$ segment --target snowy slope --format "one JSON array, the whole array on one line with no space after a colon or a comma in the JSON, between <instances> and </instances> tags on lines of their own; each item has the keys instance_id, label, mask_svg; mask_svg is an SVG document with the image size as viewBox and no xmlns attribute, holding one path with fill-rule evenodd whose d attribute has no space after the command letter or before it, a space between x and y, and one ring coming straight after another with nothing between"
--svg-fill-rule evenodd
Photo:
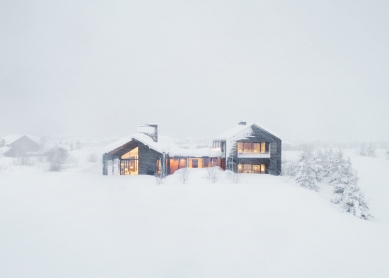
<instances>
[{"instance_id":1,"label":"snowy slope","mask_svg":"<svg viewBox=\"0 0 389 278\"><path fill-rule=\"evenodd\" d=\"M321 185L322 193L308 191L283 178L264 175L244 175L240 184L233 184L225 178L214 185L204 178L205 171L198 169L192 172L188 184L181 185L177 175L169 176L162 185L157 186L153 177L143 176L102 176L100 164L86 163L82 166L59 173L48 173L37 167L33 169L20 166L19 170L0 172L0 277L349 277L389 277L389 186L388 161L381 156L377 158L359 157L350 152L355 167L359 170L361 187L370 201L372 213L376 218L372 221L365 221L341 212L329 202L327 185Z\"/></svg>"}]
</instances>

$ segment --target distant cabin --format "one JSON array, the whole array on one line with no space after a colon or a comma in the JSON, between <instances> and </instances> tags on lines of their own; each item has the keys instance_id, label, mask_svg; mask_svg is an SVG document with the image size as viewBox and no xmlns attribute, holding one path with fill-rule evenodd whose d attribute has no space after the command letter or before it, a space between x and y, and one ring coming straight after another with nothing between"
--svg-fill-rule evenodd
<instances>
[{"instance_id":1,"label":"distant cabin","mask_svg":"<svg viewBox=\"0 0 389 278\"><path fill-rule=\"evenodd\" d=\"M40 146L39 141L37 138L31 136L23 135L10 135L5 137L1 139L4 140L6 151L4 152L4 156L11 157L19 157L34 156L38 154Z\"/></svg>"},{"instance_id":2,"label":"distant cabin","mask_svg":"<svg viewBox=\"0 0 389 278\"><path fill-rule=\"evenodd\" d=\"M182 168L205 168L217 166L224 170L230 170L237 173L265 174L278 175L281 173L281 141L278 137L256 124L246 124L246 122L240 122L237 126L217 136L213 141L213 146L210 148L199 148L191 149L179 147L169 137L158 136L158 124L147 124L138 126L138 133L132 135L124 138L108 146L105 150L103 156L103 175L114 174L115 164L119 175L169 175Z\"/></svg>"}]
</instances>

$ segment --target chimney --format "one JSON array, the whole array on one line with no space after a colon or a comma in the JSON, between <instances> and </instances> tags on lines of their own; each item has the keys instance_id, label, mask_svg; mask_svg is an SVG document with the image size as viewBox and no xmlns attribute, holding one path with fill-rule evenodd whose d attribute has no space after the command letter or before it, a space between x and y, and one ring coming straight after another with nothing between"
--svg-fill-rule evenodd
<instances>
[{"instance_id":1,"label":"chimney","mask_svg":"<svg viewBox=\"0 0 389 278\"><path fill-rule=\"evenodd\" d=\"M158 125L156 124L141 124L143 125L138 125L138 132L146 135L153 139L154 142L158 142Z\"/></svg>"},{"instance_id":2,"label":"chimney","mask_svg":"<svg viewBox=\"0 0 389 278\"><path fill-rule=\"evenodd\" d=\"M239 125L246 125L246 122L242 121L241 122L240 120Z\"/></svg>"}]
</instances>

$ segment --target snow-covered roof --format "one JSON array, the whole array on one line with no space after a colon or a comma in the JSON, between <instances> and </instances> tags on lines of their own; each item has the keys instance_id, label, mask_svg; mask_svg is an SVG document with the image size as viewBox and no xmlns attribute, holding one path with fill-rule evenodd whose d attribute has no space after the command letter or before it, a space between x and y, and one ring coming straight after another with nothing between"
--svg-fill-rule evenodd
<instances>
[{"instance_id":1,"label":"snow-covered roof","mask_svg":"<svg viewBox=\"0 0 389 278\"><path fill-rule=\"evenodd\" d=\"M255 123L246 123L248 124L244 125L239 124L236 126L227 131L222 133L217 136L216 136L214 140L228 140L233 138L234 137L241 137L243 133L244 134L248 134L252 132L252 131L251 127L254 125L260 129L264 130L279 138L277 135L267 129L262 126L260 126Z\"/></svg>"},{"instance_id":2,"label":"snow-covered roof","mask_svg":"<svg viewBox=\"0 0 389 278\"><path fill-rule=\"evenodd\" d=\"M38 144L40 144L40 139L37 137L29 135L11 134L6 136L5 136L0 139L4 139L7 145L11 144L17 140L25 136L29 138L33 141Z\"/></svg>"},{"instance_id":3,"label":"snow-covered roof","mask_svg":"<svg viewBox=\"0 0 389 278\"><path fill-rule=\"evenodd\" d=\"M148 136L141 133L137 133L132 135L125 137L111 144L104 148L104 153L108 153L114 150L123 146L134 139L148 146L152 149L160 153L164 152L171 157L177 156L200 157L206 156L207 157L220 157L221 153L220 149L202 148L196 148L188 149L177 146L171 138L163 136L159 136L159 141L155 142Z\"/></svg>"}]
</instances>

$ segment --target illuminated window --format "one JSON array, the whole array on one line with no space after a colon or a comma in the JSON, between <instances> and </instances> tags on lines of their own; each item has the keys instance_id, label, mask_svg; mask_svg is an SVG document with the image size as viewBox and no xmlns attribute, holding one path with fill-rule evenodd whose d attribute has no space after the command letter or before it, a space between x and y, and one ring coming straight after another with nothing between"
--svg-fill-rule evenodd
<instances>
[{"instance_id":1,"label":"illuminated window","mask_svg":"<svg viewBox=\"0 0 389 278\"><path fill-rule=\"evenodd\" d=\"M261 143L261 153L266 153L266 143Z\"/></svg>"},{"instance_id":2,"label":"illuminated window","mask_svg":"<svg viewBox=\"0 0 389 278\"><path fill-rule=\"evenodd\" d=\"M243 166L244 170L243 169L244 173L252 173L252 165L248 164L244 164Z\"/></svg>"},{"instance_id":3,"label":"illuminated window","mask_svg":"<svg viewBox=\"0 0 389 278\"><path fill-rule=\"evenodd\" d=\"M242 142L238 142L238 152L241 153L243 152L243 143Z\"/></svg>"},{"instance_id":4,"label":"illuminated window","mask_svg":"<svg viewBox=\"0 0 389 278\"><path fill-rule=\"evenodd\" d=\"M238 153L268 153L268 144L263 142L264 143L254 143L242 142L238 142L237 145Z\"/></svg>"},{"instance_id":5,"label":"illuminated window","mask_svg":"<svg viewBox=\"0 0 389 278\"><path fill-rule=\"evenodd\" d=\"M265 173L266 168L265 170L265 164L261 164L261 173Z\"/></svg>"},{"instance_id":6,"label":"illuminated window","mask_svg":"<svg viewBox=\"0 0 389 278\"><path fill-rule=\"evenodd\" d=\"M260 145L262 144L258 143L253 143L253 152L255 153L259 153L260 151Z\"/></svg>"}]
</instances>

